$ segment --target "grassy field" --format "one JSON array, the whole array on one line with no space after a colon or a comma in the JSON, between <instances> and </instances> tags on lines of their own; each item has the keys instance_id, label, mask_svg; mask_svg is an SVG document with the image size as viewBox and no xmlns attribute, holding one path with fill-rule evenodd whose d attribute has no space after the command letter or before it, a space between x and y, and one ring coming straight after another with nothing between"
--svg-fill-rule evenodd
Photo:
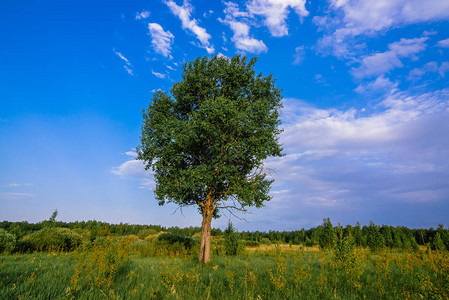
<instances>
[{"instance_id":1,"label":"grassy field","mask_svg":"<svg viewBox=\"0 0 449 300\"><path fill-rule=\"evenodd\" d=\"M449 299L449 256L447 251L443 252L416 251L412 252L388 250L374 254L365 249L357 248L343 261L336 258L332 251L321 251L317 248L285 245L247 248L241 256L213 256L212 263L200 266L193 254L147 256L139 251L132 251L128 244L121 242L108 243L68 253L56 252L4 255L0 257L0 299L272 299L361 299Z\"/></svg>"}]
</instances>

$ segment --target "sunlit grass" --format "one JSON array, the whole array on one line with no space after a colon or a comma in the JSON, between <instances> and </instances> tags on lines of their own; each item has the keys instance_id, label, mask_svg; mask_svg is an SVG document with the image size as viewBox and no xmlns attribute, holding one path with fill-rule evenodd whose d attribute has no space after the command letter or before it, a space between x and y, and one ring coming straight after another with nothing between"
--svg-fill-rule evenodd
<instances>
[{"instance_id":1,"label":"sunlit grass","mask_svg":"<svg viewBox=\"0 0 449 300\"><path fill-rule=\"evenodd\" d=\"M0 256L0 299L192 299L362 299L447 299L449 295L449 252L388 250L374 254L364 248L358 248L343 262L336 259L333 251L321 251L317 248L285 245L263 245L257 248L249 248L240 256L214 256L211 263L204 265L199 264L195 256L186 253L168 256L160 255L148 257L130 249L125 241L113 240L69 253L58 252L8 255Z\"/></svg>"}]
</instances>

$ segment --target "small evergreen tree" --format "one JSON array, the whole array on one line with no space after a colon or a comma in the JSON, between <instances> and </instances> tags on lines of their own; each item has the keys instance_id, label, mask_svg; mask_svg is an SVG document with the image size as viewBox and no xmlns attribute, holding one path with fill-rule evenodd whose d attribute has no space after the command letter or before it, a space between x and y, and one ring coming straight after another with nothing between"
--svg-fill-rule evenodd
<instances>
[{"instance_id":1,"label":"small evergreen tree","mask_svg":"<svg viewBox=\"0 0 449 300\"><path fill-rule=\"evenodd\" d=\"M243 246L240 240L240 238L236 230L231 221L229 221L228 226L224 232L224 243L225 253L228 255L237 255L241 253L243 249Z\"/></svg>"},{"instance_id":2,"label":"small evergreen tree","mask_svg":"<svg viewBox=\"0 0 449 300\"><path fill-rule=\"evenodd\" d=\"M375 225L374 222L370 221L370 223L368 227L367 242L368 247L374 252L377 252L385 248L385 243L384 238L380 232L378 226Z\"/></svg>"},{"instance_id":3,"label":"small evergreen tree","mask_svg":"<svg viewBox=\"0 0 449 300\"><path fill-rule=\"evenodd\" d=\"M353 230L354 241L356 246L363 246L363 236L361 228L361 225L358 221L357 223Z\"/></svg>"},{"instance_id":4,"label":"small evergreen tree","mask_svg":"<svg viewBox=\"0 0 449 300\"><path fill-rule=\"evenodd\" d=\"M338 261L343 262L347 261L351 256L353 252L354 248L354 243L352 237L349 235L344 235L343 227L342 227L340 223L336 228L335 233L335 240L333 246L334 253L335 257Z\"/></svg>"},{"instance_id":5,"label":"small evergreen tree","mask_svg":"<svg viewBox=\"0 0 449 300\"><path fill-rule=\"evenodd\" d=\"M441 251L445 250L445 246L441 237L440 232L437 232L434 237L432 245L432 249Z\"/></svg>"},{"instance_id":6,"label":"small evergreen tree","mask_svg":"<svg viewBox=\"0 0 449 300\"><path fill-rule=\"evenodd\" d=\"M335 238L335 234L333 226L329 218L325 219L323 219L322 230L319 237L319 244L321 248L326 249L332 249L334 244Z\"/></svg>"}]
</instances>

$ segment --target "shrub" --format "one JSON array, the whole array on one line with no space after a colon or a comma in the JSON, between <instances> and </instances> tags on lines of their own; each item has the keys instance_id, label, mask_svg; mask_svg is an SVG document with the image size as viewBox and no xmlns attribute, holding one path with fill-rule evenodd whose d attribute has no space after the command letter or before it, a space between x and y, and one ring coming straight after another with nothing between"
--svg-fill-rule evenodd
<instances>
[{"instance_id":1,"label":"shrub","mask_svg":"<svg viewBox=\"0 0 449 300\"><path fill-rule=\"evenodd\" d=\"M315 243L308 237L306 237L306 239L304 243L304 246L309 247L311 247L315 245Z\"/></svg>"},{"instance_id":2,"label":"shrub","mask_svg":"<svg viewBox=\"0 0 449 300\"><path fill-rule=\"evenodd\" d=\"M266 245L270 245L272 244L270 240L267 238L262 238L260 241L260 243Z\"/></svg>"},{"instance_id":3,"label":"shrub","mask_svg":"<svg viewBox=\"0 0 449 300\"><path fill-rule=\"evenodd\" d=\"M142 229L144 230L140 230L137 235L140 239L144 240L147 237L152 235L156 235L158 232L157 230L153 229Z\"/></svg>"},{"instance_id":4,"label":"shrub","mask_svg":"<svg viewBox=\"0 0 449 300\"><path fill-rule=\"evenodd\" d=\"M66 228L52 228L48 227L40 230L24 237L22 240L25 247L30 247L26 250L40 250L44 251L51 250L63 250L68 251L73 250L80 246L83 240L82 236Z\"/></svg>"},{"instance_id":5,"label":"shrub","mask_svg":"<svg viewBox=\"0 0 449 300\"><path fill-rule=\"evenodd\" d=\"M260 242L256 241L249 240L245 241L245 245L249 247L256 247L260 246Z\"/></svg>"},{"instance_id":6,"label":"shrub","mask_svg":"<svg viewBox=\"0 0 449 300\"><path fill-rule=\"evenodd\" d=\"M0 229L0 253L8 253L12 252L15 248L16 242L16 236L13 234L9 233L5 230L1 228Z\"/></svg>"},{"instance_id":7,"label":"shrub","mask_svg":"<svg viewBox=\"0 0 449 300\"><path fill-rule=\"evenodd\" d=\"M189 249L193 247L195 243L194 239L190 237L180 235L168 233L164 233L159 236L157 240L160 241L164 241L170 244L174 244L177 243L181 244L186 248L184 249Z\"/></svg>"},{"instance_id":8,"label":"shrub","mask_svg":"<svg viewBox=\"0 0 449 300\"><path fill-rule=\"evenodd\" d=\"M174 256L182 254L192 254L195 249L196 242L193 238L181 235L174 234L168 233L164 233L159 235L156 241L150 243L154 250L154 255L160 256L161 255L165 255Z\"/></svg>"}]
</instances>

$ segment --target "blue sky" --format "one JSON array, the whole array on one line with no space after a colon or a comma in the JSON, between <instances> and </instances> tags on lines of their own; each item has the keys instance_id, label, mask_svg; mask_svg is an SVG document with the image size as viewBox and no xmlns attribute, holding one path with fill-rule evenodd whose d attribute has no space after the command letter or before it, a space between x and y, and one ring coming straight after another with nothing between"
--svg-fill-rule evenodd
<instances>
[{"instance_id":1,"label":"blue sky","mask_svg":"<svg viewBox=\"0 0 449 300\"><path fill-rule=\"evenodd\" d=\"M207 1L203 0L177 1L36 1L0 3L0 55L2 62L0 79L0 220L37 222L48 218L55 208L59 211L58 219L64 221L95 219L115 223L160 224L166 226L200 226L201 220L195 208L175 212L175 205L159 207L154 199L152 177L133 156L139 141L142 109L147 107L154 91L160 89L168 91L173 83L180 80L183 63L204 55L237 55L258 56L257 71L267 75L272 73L283 90L284 106L281 118L284 131L281 137L286 157L268 160L267 164L276 171L271 194L273 198L265 207L243 216L248 222L232 219L240 230L292 230L319 225L325 217L343 224L368 223L428 227L449 223L449 42L449 2L440 0L342 0L320 1L290 0ZM228 217L213 221L213 226L224 227Z\"/></svg>"}]
</instances>

